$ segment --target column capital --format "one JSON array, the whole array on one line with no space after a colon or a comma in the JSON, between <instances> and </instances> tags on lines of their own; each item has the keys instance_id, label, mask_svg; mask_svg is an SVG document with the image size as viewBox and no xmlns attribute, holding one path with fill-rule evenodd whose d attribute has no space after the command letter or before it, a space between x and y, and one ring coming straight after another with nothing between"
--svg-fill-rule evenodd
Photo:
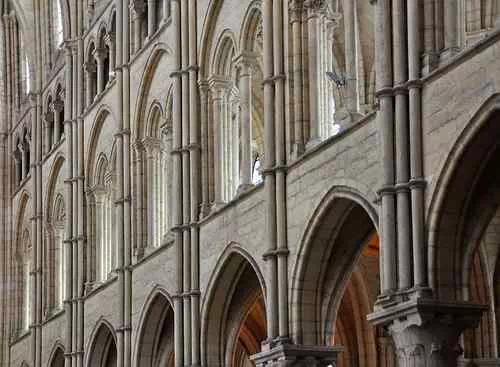
<instances>
[{"instance_id":1,"label":"column capital","mask_svg":"<svg viewBox=\"0 0 500 367\"><path fill-rule=\"evenodd\" d=\"M55 99L50 105L51 110L54 112L58 112L62 111L64 107L64 103L62 100L58 99Z\"/></svg>"},{"instance_id":2,"label":"column capital","mask_svg":"<svg viewBox=\"0 0 500 367\"><path fill-rule=\"evenodd\" d=\"M84 66L84 71L87 73L95 73L97 69L95 62L91 61L86 61L88 62L85 62L83 66Z\"/></svg>"},{"instance_id":3,"label":"column capital","mask_svg":"<svg viewBox=\"0 0 500 367\"><path fill-rule=\"evenodd\" d=\"M144 12L146 7L146 5L143 0L131 0L129 4L129 7L132 17L133 20L137 20L137 18L140 18Z\"/></svg>"},{"instance_id":4,"label":"column capital","mask_svg":"<svg viewBox=\"0 0 500 367\"><path fill-rule=\"evenodd\" d=\"M228 77L224 76L213 76L208 80L210 90L214 93L215 97L218 98L223 98L224 93L228 90L229 90L231 86L231 82Z\"/></svg>"},{"instance_id":5,"label":"column capital","mask_svg":"<svg viewBox=\"0 0 500 367\"><path fill-rule=\"evenodd\" d=\"M50 124L52 124L54 120L54 116L52 112L53 111L49 111L45 113L44 113L43 117L43 121L45 126L50 126ZM49 107L50 109L50 106Z\"/></svg>"},{"instance_id":6,"label":"column capital","mask_svg":"<svg viewBox=\"0 0 500 367\"><path fill-rule=\"evenodd\" d=\"M441 366L451 366L456 365L456 359L463 352L459 344L459 337L465 329L477 327L480 321L483 312L487 311L488 306L462 302L445 302L433 299L417 298L406 302L393 305L368 315L368 320L378 326L382 325L387 326L393 338L399 361L401 367L426 365Z\"/></svg>"},{"instance_id":7,"label":"column capital","mask_svg":"<svg viewBox=\"0 0 500 367\"><path fill-rule=\"evenodd\" d=\"M247 74L252 72L254 68L256 68L258 64L257 62L258 54L254 52L244 50L240 54L233 58L233 61L236 66L236 67L240 69L243 75Z\"/></svg>"},{"instance_id":8,"label":"column capital","mask_svg":"<svg viewBox=\"0 0 500 367\"><path fill-rule=\"evenodd\" d=\"M160 150L161 146L161 140L156 138L150 137L145 137L142 141L143 146L147 152L148 156L152 156L153 153Z\"/></svg>"},{"instance_id":9,"label":"column capital","mask_svg":"<svg viewBox=\"0 0 500 367\"><path fill-rule=\"evenodd\" d=\"M303 4L304 8L308 13L308 17L315 16L317 16L327 8L327 4L326 0L305 0Z\"/></svg>"},{"instance_id":10,"label":"column capital","mask_svg":"<svg viewBox=\"0 0 500 367\"><path fill-rule=\"evenodd\" d=\"M97 63L102 63L104 60L107 54L107 51L105 47L99 47L94 50L93 55Z\"/></svg>"},{"instance_id":11,"label":"column capital","mask_svg":"<svg viewBox=\"0 0 500 367\"><path fill-rule=\"evenodd\" d=\"M293 0L289 2L289 13L290 17L289 19L290 23L298 22L302 20L303 15L304 11L304 7L303 0Z\"/></svg>"},{"instance_id":12,"label":"column capital","mask_svg":"<svg viewBox=\"0 0 500 367\"><path fill-rule=\"evenodd\" d=\"M107 33L104 37L104 42L110 49L114 49L113 48L115 44L116 39L115 34Z\"/></svg>"}]
</instances>

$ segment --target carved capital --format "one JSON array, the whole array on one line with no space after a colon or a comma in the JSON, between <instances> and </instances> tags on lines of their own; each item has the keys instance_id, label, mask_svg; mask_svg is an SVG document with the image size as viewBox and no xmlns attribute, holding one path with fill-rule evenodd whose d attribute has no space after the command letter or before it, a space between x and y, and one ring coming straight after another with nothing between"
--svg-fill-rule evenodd
<instances>
[{"instance_id":1,"label":"carved capital","mask_svg":"<svg viewBox=\"0 0 500 367\"><path fill-rule=\"evenodd\" d=\"M386 325L392 335L396 349L400 367L436 365L430 362L439 360L439 365L452 365L463 351L459 344L459 337L465 329L477 327L483 313L488 307L469 303L447 303L432 299L417 298L409 301L393 304L368 316L369 321L376 325Z\"/></svg>"},{"instance_id":2,"label":"carved capital","mask_svg":"<svg viewBox=\"0 0 500 367\"><path fill-rule=\"evenodd\" d=\"M311 16L316 16L320 15L320 13L325 11L327 7L327 1L325 0L305 0L304 3L304 8L307 10L309 18Z\"/></svg>"},{"instance_id":3,"label":"carved capital","mask_svg":"<svg viewBox=\"0 0 500 367\"><path fill-rule=\"evenodd\" d=\"M289 4L289 15L290 23L298 22L302 20L304 11L303 1L301 0L292 0Z\"/></svg>"}]
</instances>

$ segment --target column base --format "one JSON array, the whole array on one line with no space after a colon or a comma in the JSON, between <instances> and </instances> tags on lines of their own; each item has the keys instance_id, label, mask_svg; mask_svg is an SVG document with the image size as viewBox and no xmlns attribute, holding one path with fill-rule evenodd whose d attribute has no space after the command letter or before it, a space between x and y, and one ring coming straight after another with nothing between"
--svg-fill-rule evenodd
<instances>
[{"instance_id":1,"label":"column base","mask_svg":"<svg viewBox=\"0 0 500 367\"><path fill-rule=\"evenodd\" d=\"M444 302L433 299L416 298L406 302L393 304L384 308L384 304L377 312L368 315L368 320L378 326L387 326L393 338L396 348L400 367L407 367L411 366L420 367L457 367L457 357L464 352L459 344L459 337L465 329L477 327L482 314L489 307L475 304L455 302L451 303Z\"/></svg>"},{"instance_id":2,"label":"column base","mask_svg":"<svg viewBox=\"0 0 500 367\"><path fill-rule=\"evenodd\" d=\"M254 355L250 358L255 362L256 367L315 367L321 367L336 366L338 354L343 351L343 347L339 346L311 346L297 345L292 343L288 340L273 341L263 344L262 352Z\"/></svg>"}]
</instances>

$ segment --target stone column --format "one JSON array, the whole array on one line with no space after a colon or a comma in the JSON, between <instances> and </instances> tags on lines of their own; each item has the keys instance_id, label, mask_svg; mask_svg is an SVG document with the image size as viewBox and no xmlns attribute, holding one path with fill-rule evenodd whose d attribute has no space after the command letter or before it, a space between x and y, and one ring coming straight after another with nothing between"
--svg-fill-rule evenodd
<instances>
[{"instance_id":1,"label":"stone column","mask_svg":"<svg viewBox=\"0 0 500 367\"><path fill-rule=\"evenodd\" d=\"M107 53L105 48L98 48L94 51L93 55L96 61L97 69L97 95L98 95L103 92L105 87L104 82L104 63L106 56L107 58Z\"/></svg>"},{"instance_id":2,"label":"stone column","mask_svg":"<svg viewBox=\"0 0 500 367\"><path fill-rule=\"evenodd\" d=\"M447 57L452 56L459 51L458 39L459 35L458 20L458 10L459 4L458 0L447 0L444 9L444 56Z\"/></svg>"},{"instance_id":3,"label":"stone column","mask_svg":"<svg viewBox=\"0 0 500 367\"><path fill-rule=\"evenodd\" d=\"M210 198L209 191L210 193L209 170L209 139L209 87L208 82L204 81L199 83L200 97L200 106L201 144L201 193L202 197L201 201L201 216L204 217L208 215L210 211Z\"/></svg>"},{"instance_id":4,"label":"stone column","mask_svg":"<svg viewBox=\"0 0 500 367\"><path fill-rule=\"evenodd\" d=\"M19 143L18 146L18 151L20 152L21 170L21 181L25 179L27 175L27 169L25 169L29 166L29 162L27 162L27 157L25 145L24 143Z\"/></svg>"},{"instance_id":5,"label":"stone column","mask_svg":"<svg viewBox=\"0 0 500 367\"><path fill-rule=\"evenodd\" d=\"M222 78L213 78L209 81L213 96L214 126L214 175L215 179L214 186L214 210L224 204L223 187L223 132L223 123L225 111L225 101L226 91L228 87L228 82Z\"/></svg>"},{"instance_id":6,"label":"stone column","mask_svg":"<svg viewBox=\"0 0 500 367\"><path fill-rule=\"evenodd\" d=\"M356 35L355 12L356 12L354 0L343 0L344 15L345 43L345 56L346 74L345 103L348 112L351 113L357 112L357 87L356 76L357 72L356 47Z\"/></svg>"},{"instance_id":7,"label":"stone column","mask_svg":"<svg viewBox=\"0 0 500 367\"><path fill-rule=\"evenodd\" d=\"M460 336L465 329L478 327L482 313L489 307L468 303L447 303L432 299L419 298L385 309L380 309L368 316L369 321L378 326L387 326L394 340L399 367L457 367L457 358L463 351L459 343Z\"/></svg>"},{"instance_id":8,"label":"stone column","mask_svg":"<svg viewBox=\"0 0 500 367\"><path fill-rule=\"evenodd\" d=\"M18 148L14 150L13 155L15 167L15 176L16 180L15 185L17 186L22 180L22 156L21 152Z\"/></svg>"},{"instance_id":9,"label":"stone column","mask_svg":"<svg viewBox=\"0 0 500 367\"><path fill-rule=\"evenodd\" d=\"M382 186L378 192L381 198L381 223L380 227L381 247L381 297L391 294L397 288L397 272L395 220L394 175L394 107L392 86L393 82L392 49L391 1L387 0L378 0L376 4L376 43L375 47L376 53L377 96L381 102L377 116L380 131L383 168L382 173Z\"/></svg>"},{"instance_id":10,"label":"stone column","mask_svg":"<svg viewBox=\"0 0 500 367\"><path fill-rule=\"evenodd\" d=\"M161 142L153 138L146 138L143 143L146 151L147 167L147 184L148 202L147 206L148 240L148 246L155 247L157 246L158 230L158 223L154 222L158 220L156 207L158 204L158 198L153 195L157 191L156 184L156 178L158 174L156 169L158 164L157 159L157 153L160 148Z\"/></svg>"},{"instance_id":11,"label":"stone column","mask_svg":"<svg viewBox=\"0 0 500 367\"><path fill-rule=\"evenodd\" d=\"M289 9L290 11L290 22L292 26L293 79L293 95L294 117L294 131L293 158L296 159L302 155L304 151L303 100L303 87L302 74L303 70L302 59L302 27L303 9L302 2L298 0L290 1Z\"/></svg>"},{"instance_id":12,"label":"stone column","mask_svg":"<svg viewBox=\"0 0 500 367\"><path fill-rule=\"evenodd\" d=\"M241 162L239 184L237 191L238 194L245 191L252 186L252 165L253 161L252 156L252 79L253 69L256 63L256 55L249 52L243 52L234 60L240 71L239 89L240 95L240 106L241 110L239 115L240 117L241 141Z\"/></svg>"},{"instance_id":13,"label":"stone column","mask_svg":"<svg viewBox=\"0 0 500 367\"><path fill-rule=\"evenodd\" d=\"M398 288L402 290L408 290L412 285L412 253L411 238L410 205L408 183L410 175L409 170L409 151L408 142L410 138L408 122L408 92L404 85L408 79L407 66L407 46L406 25L406 14L403 0L392 0L392 19L393 49L395 109L394 119L395 153L396 176L397 222Z\"/></svg>"},{"instance_id":14,"label":"stone column","mask_svg":"<svg viewBox=\"0 0 500 367\"><path fill-rule=\"evenodd\" d=\"M94 94L93 96L94 82L94 74L95 74L97 70L95 62L91 61L87 61L84 65L85 74L86 80L85 79L86 97L86 107L90 106L93 102Z\"/></svg>"},{"instance_id":15,"label":"stone column","mask_svg":"<svg viewBox=\"0 0 500 367\"><path fill-rule=\"evenodd\" d=\"M134 30L134 47L133 52L136 53L141 49L142 45L142 28L141 26L143 14L145 9L145 5L143 0L131 0L129 6L130 10L131 18L133 22Z\"/></svg>"},{"instance_id":16,"label":"stone column","mask_svg":"<svg viewBox=\"0 0 500 367\"><path fill-rule=\"evenodd\" d=\"M63 110L64 106L64 102L60 100L55 100L52 104L51 108L52 108L54 118L53 139L53 143L56 144L60 141L61 137L61 126L63 123L63 121L60 121L61 117L60 112Z\"/></svg>"},{"instance_id":17,"label":"stone column","mask_svg":"<svg viewBox=\"0 0 500 367\"><path fill-rule=\"evenodd\" d=\"M115 35L113 34L109 34L109 33L105 36L104 40L109 49L109 60L110 76L109 81L111 81L114 77L115 73L114 72L116 65L116 52Z\"/></svg>"},{"instance_id":18,"label":"stone column","mask_svg":"<svg viewBox=\"0 0 500 367\"><path fill-rule=\"evenodd\" d=\"M43 122L45 130L45 153L48 154L51 150L52 146L54 115L50 113L45 113Z\"/></svg>"},{"instance_id":19,"label":"stone column","mask_svg":"<svg viewBox=\"0 0 500 367\"><path fill-rule=\"evenodd\" d=\"M321 13L326 5L326 0L306 0L304 3L304 7L307 11L308 29L308 44L309 76L309 100L310 122L310 127L309 131L310 135L307 145L308 148L315 146L321 139L320 134L319 105L320 98L319 97L319 81L321 77L319 74L320 47L319 41L320 23L320 19Z\"/></svg>"},{"instance_id":20,"label":"stone column","mask_svg":"<svg viewBox=\"0 0 500 367\"><path fill-rule=\"evenodd\" d=\"M155 20L156 15L155 12L157 11L156 6L156 4L157 0L147 0L147 8L148 34L148 39L150 39L153 35L155 32L156 23L155 25L156 18Z\"/></svg>"}]
</instances>

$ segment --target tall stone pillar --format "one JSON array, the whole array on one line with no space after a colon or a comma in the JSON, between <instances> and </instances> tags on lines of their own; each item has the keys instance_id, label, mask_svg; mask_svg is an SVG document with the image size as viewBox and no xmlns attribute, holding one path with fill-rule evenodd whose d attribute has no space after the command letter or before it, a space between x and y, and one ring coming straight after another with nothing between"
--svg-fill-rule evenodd
<instances>
[{"instance_id":1,"label":"tall stone pillar","mask_svg":"<svg viewBox=\"0 0 500 367\"><path fill-rule=\"evenodd\" d=\"M142 26L141 26L143 14L145 9L145 5L142 0L131 0L129 5L131 17L133 21L134 41L134 45L133 52L136 53L141 49L142 45Z\"/></svg>"},{"instance_id":2,"label":"tall stone pillar","mask_svg":"<svg viewBox=\"0 0 500 367\"><path fill-rule=\"evenodd\" d=\"M320 140L320 126L319 103L320 99L319 82L321 76L319 75L320 47L319 37L320 27L320 15L326 5L326 0L306 0L304 3L304 7L307 12L308 28L308 49L309 71L309 103L310 119L309 140L307 144L309 148L317 144Z\"/></svg>"},{"instance_id":3,"label":"tall stone pillar","mask_svg":"<svg viewBox=\"0 0 500 367\"><path fill-rule=\"evenodd\" d=\"M107 58L107 53L105 48L97 48L94 52L94 57L96 61L97 69L97 95L98 95L103 92L105 87L104 82L104 63L106 56Z\"/></svg>"},{"instance_id":4,"label":"tall stone pillar","mask_svg":"<svg viewBox=\"0 0 500 367\"><path fill-rule=\"evenodd\" d=\"M241 162L239 184L237 192L238 194L245 191L252 186L252 100L252 77L254 65L256 64L256 55L249 52L244 52L237 57L235 61L240 70L239 93L240 91L240 106L241 110L239 116L240 116L241 142Z\"/></svg>"},{"instance_id":5,"label":"tall stone pillar","mask_svg":"<svg viewBox=\"0 0 500 367\"><path fill-rule=\"evenodd\" d=\"M114 72L116 65L116 51L115 36L116 35L107 33L104 40L106 44L109 49L109 62L110 76L109 81L111 81L114 77Z\"/></svg>"},{"instance_id":6,"label":"tall stone pillar","mask_svg":"<svg viewBox=\"0 0 500 367\"><path fill-rule=\"evenodd\" d=\"M457 367L457 358L463 351L459 343L459 339L464 330L468 328L474 328L478 326L482 314L488 307L467 303L447 303L431 299L418 298L386 309L380 309L368 316L369 321L378 326L387 326L394 340L399 367Z\"/></svg>"},{"instance_id":7,"label":"tall stone pillar","mask_svg":"<svg viewBox=\"0 0 500 367\"><path fill-rule=\"evenodd\" d=\"M44 116L43 124L44 126L45 137L44 141L45 147L45 153L47 154L51 151L52 147L53 129L53 125L54 119L52 114L48 113L47 112Z\"/></svg>"},{"instance_id":8,"label":"tall stone pillar","mask_svg":"<svg viewBox=\"0 0 500 367\"><path fill-rule=\"evenodd\" d=\"M64 106L64 102L60 100L55 100L52 104L51 109L52 107L54 119L53 132L53 143L56 144L60 141L61 137L61 128L63 121L61 121L61 116L60 112L63 111Z\"/></svg>"},{"instance_id":9,"label":"tall stone pillar","mask_svg":"<svg viewBox=\"0 0 500 367\"><path fill-rule=\"evenodd\" d=\"M95 62L91 61L88 61L84 63L85 78L86 104L87 107L91 105L93 103L94 93L93 94L94 86L94 79L95 81L94 74L95 74L97 69L96 66Z\"/></svg>"},{"instance_id":10,"label":"tall stone pillar","mask_svg":"<svg viewBox=\"0 0 500 367\"><path fill-rule=\"evenodd\" d=\"M156 26L155 22L156 20L155 18L157 9L156 8L156 4L157 0L148 0L147 3L147 8L148 34L147 36L149 40L153 35L155 32Z\"/></svg>"}]
</instances>

